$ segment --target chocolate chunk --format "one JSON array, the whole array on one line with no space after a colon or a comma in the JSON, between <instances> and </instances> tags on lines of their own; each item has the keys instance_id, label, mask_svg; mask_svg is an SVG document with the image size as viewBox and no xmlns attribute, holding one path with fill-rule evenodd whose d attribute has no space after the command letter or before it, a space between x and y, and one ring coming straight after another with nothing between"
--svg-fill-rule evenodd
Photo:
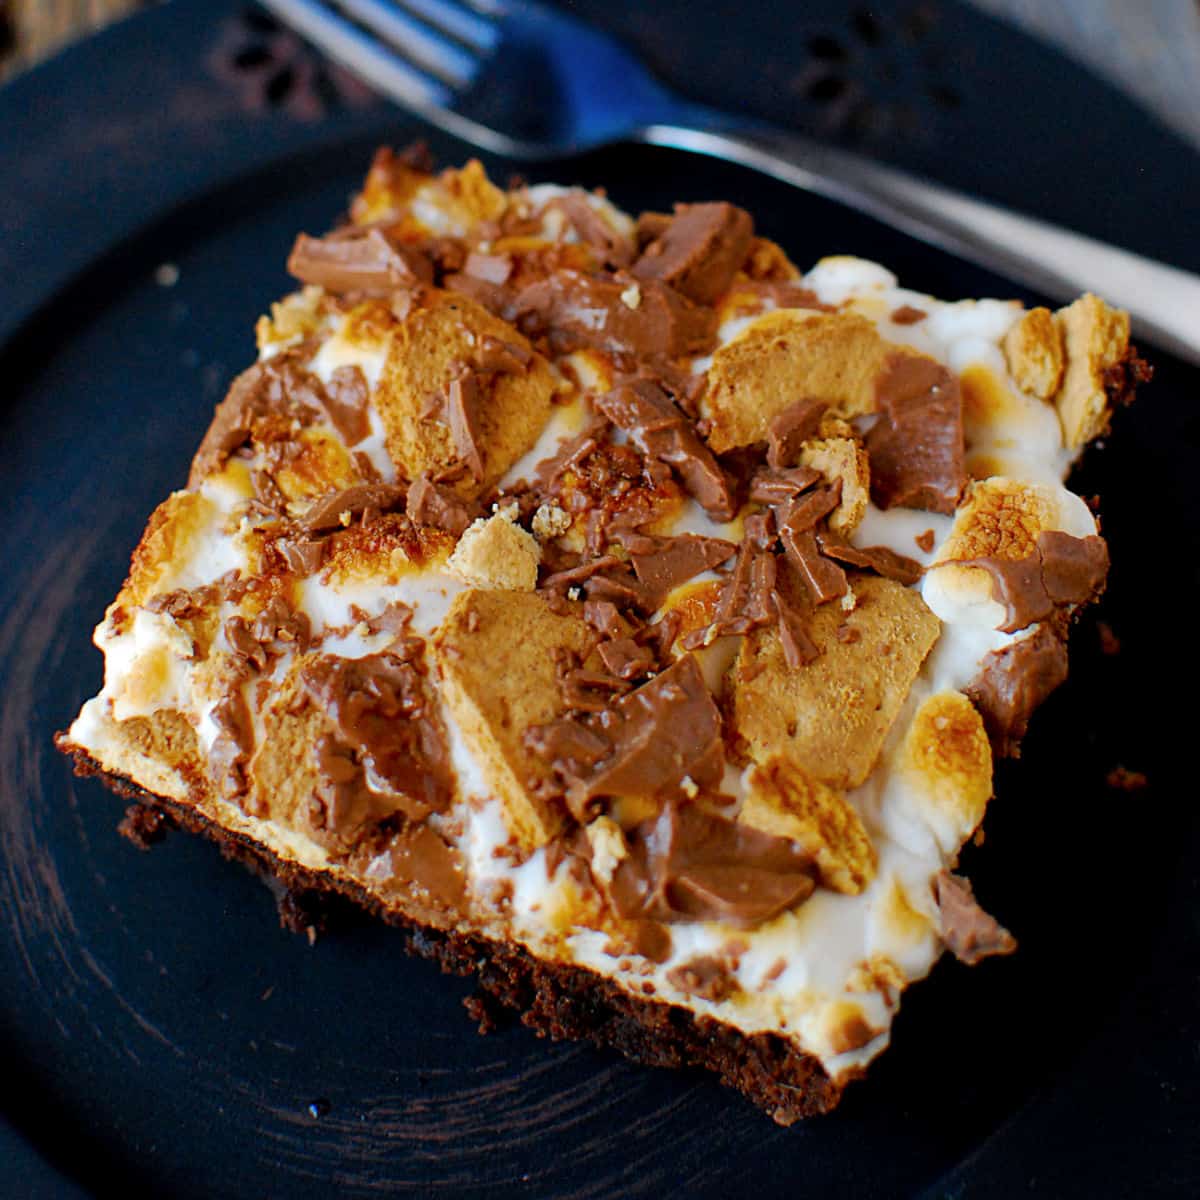
<instances>
[{"instance_id":1,"label":"chocolate chunk","mask_svg":"<svg viewBox=\"0 0 1200 1200\"><path fill-rule=\"evenodd\" d=\"M253 753L255 743L252 717L240 686L236 686L218 702L211 711L211 718L219 731L209 750L209 760L220 794L227 799L234 799L245 794L248 788L246 766Z\"/></svg>"},{"instance_id":2,"label":"chocolate chunk","mask_svg":"<svg viewBox=\"0 0 1200 1200\"><path fill-rule=\"evenodd\" d=\"M890 319L893 323L900 325L909 325L917 323L925 319L927 315L926 310L903 304L891 312Z\"/></svg>"},{"instance_id":3,"label":"chocolate chunk","mask_svg":"<svg viewBox=\"0 0 1200 1200\"><path fill-rule=\"evenodd\" d=\"M821 419L827 408L825 401L802 399L790 405L771 419L768 424L768 444L767 461L770 468L779 469L791 465L799 455L804 442L812 438L818 433Z\"/></svg>"},{"instance_id":4,"label":"chocolate chunk","mask_svg":"<svg viewBox=\"0 0 1200 1200\"><path fill-rule=\"evenodd\" d=\"M279 596L274 596L253 620L249 621L238 615L231 616L224 624L225 637L234 653L248 667L261 673L273 659L285 653L294 652L302 653L307 647L311 636L310 621L306 614L294 610Z\"/></svg>"},{"instance_id":5,"label":"chocolate chunk","mask_svg":"<svg viewBox=\"0 0 1200 1200\"><path fill-rule=\"evenodd\" d=\"M789 525L781 528L781 538L788 561L806 587L815 604L824 604L846 593L849 585L844 571L834 563L820 554L815 533L810 529L796 533Z\"/></svg>"},{"instance_id":6,"label":"chocolate chunk","mask_svg":"<svg viewBox=\"0 0 1200 1200\"><path fill-rule=\"evenodd\" d=\"M423 474L409 486L406 497L406 506L409 517L416 523L435 527L457 536L465 530L473 519L473 510L451 490L433 483Z\"/></svg>"},{"instance_id":7,"label":"chocolate chunk","mask_svg":"<svg viewBox=\"0 0 1200 1200\"><path fill-rule=\"evenodd\" d=\"M1110 559L1104 540L1097 536L1078 538L1060 531L1043 531L1038 536L1034 552L1019 561L989 556L961 561L961 565L982 567L991 574L994 598L1006 607L1006 622L998 627L1004 632L1015 632L1052 615L1057 608L1088 603L1103 591Z\"/></svg>"},{"instance_id":8,"label":"chocolate chunk","mask_svg":"<svg viewBox=\"0 0 1200 1200\"><path fill-rule=\"evenodd\" d=\"M309 509L299 523L300 527L309 533L330 531L345 526L353 517L358 516L370 509L380 512L393 510L403 506L405 498L405 489L399 485L381 484L357 484L319 498Z\"/></svg>"},{"instance_id":9,"label":"chocolate chunk","mask_svg":"<svg viewBox=\"0 0 1200 1200\"><path fill-rule=\"evenodd\" d=\"M323 392L319 380L302 371L289 357L281 357L250 367L235 379L226 397L216 408L213 419L192 462L188 483L189 490L197 488L204 478L220 469L231 454L249 440L256 425L274 416L279 418L279 424L289 428L297 420L302 426L311 423L323 405Z\"/></svg>"},{"instance_id":10,"label":"chocolate chunk","mask_svg":"<svg viewBox=\"0 0 1200 1200\"><path fill-rule=\"evenodd\" d=\"M876 381L876 407L880 415L865 437L870 464L872 499L884 509L899 506L952 514L966 482L964 454L961 388L955 375L935 360L922 356L896 353L888 357Z\"/></svg>"},{"instance_id":11,"label":"chocolate chunk","mask_svg":"<svg viewBox=\"0 0 1200 1200\"><path fill-rule=\"evenodd\" d=\"M1047 625L1041 624L1028 636L1002 649L986 655L975 678L964 690L979 710L996 756L1017 757L1031 714L1066 680L1068 671L1068 656L1063 640Z\"/></svg>"},{"instance_id":12,"label":"chocolate chunk","mask_svg":"<svg viewBox=\"0 0 1200 1200\"><path fill-rule=\"evenodd\" d=\"M307 697L328 715L334 731L318 742L315 763L322 780L311 814L314 827L340 844L352 845L364 829L398 812L411 820L422 820L431 812L444 812L453 797L454 785L442 722L425 679L420 639L410 638L404 656L391 651L350 660L323 656L303 666L299 679Z\"/></svg>"},{"instance_id":13,"label":"chocolate chunk","mask_svg":"<svg viewBox=\"0 0 1200 1200\"><path fill-rule=\"evenodd\" d=\"M599 797L618 795L658 796L681 792L686 778L699 788L716 788L724 770L724 750L721 735L721 718L693 655L686 655L660 674L614 702L594 730L602 734L610 749L588 772L568 778L567 801L577 819L585 819Z\"/></svg>"},{"instance_id":14,"label":"chocolate chunk","mask_svg":"<svg viewBox=\"0 0 1200 1200\"><path fill-rule=\"evenodd\" d=\"M840 478L831 485L821 487L800 498L791 501L780 507L776 514L781 537L785 530L796 535L812 530L838 506L841 496L841 483Z\"/></svg>"},{"instance_id":15,"label":"chocolate chunk","mask_svg":"<svg viewBox=\"0 0 1200 1200\"><path fill-rule=\"evenodd\" d=\"M820 471L805 467L795 467L786 469L766 469L756 472L751 479L748 498L753 502L769 506L779 505L795 498L822 478Z\"/></svg>"},{"instance_id":16,"label":"chocolate chunk","mask_svg":"<svg viewBox=\"0 0 1200 1200\"><path fill-rule=\"evenodd\" d=\"M516 342L505 340L489 334L483 334L478 337L471 356L473 365L477 371L483 374L524 374L533 361L534 355L530 350Z\"/></svg>"},{"instance_id":17,"label":"chocolate chunk","mask_svg":"<svg viewBox=\"0 0 1200 1200\"><path fill-rule=\"evenodd\" d=\"M651 544L638 552L631 552L630 557L636 575L646 590L649 600L648 607L654 610L660 607L672 590L704 571L711 569L733 556L738 550L733 543L718 539L689 534L674 537L643 539Z\"/></svg>"},{"instance_id":18,"label":"chocolate chunk","mask_svg":"<svg viewBox=\"0 0 1200 1200\"><path fill-rule=\"evenodd\" d=\"M915 560L882 546L860 548L851 545L829 531L823 531L817 535L818 546L823 555L850 566L865 569L908 586L918 582L925 569Z\"/></svg>"},{"instance_id":19,"label":"chocolate chunk","mask_svg":"<svg viewBox=\"0 0 1200 1200\"><path fill-rule=\"evenodd\" d=\"M410 290L422 283L432 283L432 267L427 258L412 248L395 245L377 228L365 229L351 227L322 238L299 234L287 263L288 272L304 283L316 285L333 294L356 294L385 297L398 290Z\"/></svg>"},{"instance_id":20,"label":"chocolate chunk","mask_svg":"<svg viewBox=\"0 0 1200 1200\"><path fill-rule=\"evenodd\" d=\"M560 691L564 705L571 710L596 713L603 712L608 708L614 694L622 694L629 691L630 685L622 679L607 673L578 668L567 672L559 679Z\"/></svg>"},{"instance_id":21,"label":"chocolate chunk","mask_svg":"<svg viewBox=\"0 0 1200 1200\"><path fill-rule=\"evenodd\" d=\"M943 941L956 958L968 965L974 965L988 956L1012 954L1018 946L1013 936L979 906L973 895L972 886L967 879L942 871L934 879L934 891L941 918Z\"/></svg>"},{"instance_id":22,"label":"chocolate chunk","mask_svg":"<svg viewBox=\"0 0 1200 1200\"><path fill-rule=\"evenodd\" d=\"M668 971L667 979L670 984L682 992L700 997L714 1003L721 1003L740 990L740 985L726 962L714 956L698 956Z\"/></svg>"},{"instance_id":23,"label":"chocolate chunk","mask_svg":"<svg viewBox=\"0 0 1200 1200\"><path fill-rule=\"evenodd\" d=\"M581 241L597 250L604 264L613 268L627 267L634 258L634 247L629 238L615 230L579 193L569 192L550 201L546 208L557 208L563 213Z\"/></svg>"},{"instance_id":24,"label":"chocolate chunk","mask_svg":"<svg viewBox=\"0 0 1200 1200\"><path fill-rule=\"evenodd\" d=\"M289 571L302 578L307 577L317 572L323 563L329 548L329 543L326 539L314 540L294 540L290 538L278 538L273 547L282 555Z\"/></svg>"},{"instance_id":25,"label":"chocolate chunk","mask_svg":"<svg viewBox=\"0 0 1200 1200\"><path fill-rule=\"evenodd\" d=\"M674 469L689 492L713 519L724 521L732 519L736 506L730 485L712 454L699 438L691 424L661 388L650 380L636 379L596 398L596 406L613 424L629 433L634 442L644 454L667 464Z\"/></svg>"},{"instance_id":26,"label":"chocolate chunk","mask_svg":"<svg viewBox=\"0 0 1200 1200\"><path fill-rule=\"evenodd\" d=\"M583 619L604 638L619 639L624 632L625 626L617 606L610 601L589 599L583 604Z\"/></svg>"},{"instance_id":27,"label":"chocolate chunk","mask_svg":"<svg viewBox=\"0 0 1200 1200\"><path fill-rule=\"evenodd\" d=\"M597 651L608 673L622 680L631 680L651 672L655 662L655 656L650 647L638 644L632 637L620 637L599 644Z\"/></svg>"},{"instance_id":28,"label":"chocolate chunk","mask_svg":"<svg viewBox=\"0 0 1200 1200\"><path fill-rule=\"evenodd\" d=\"M352 447L367 437L371 430L368 408L369 390L361 368L356 365L338 367L334 370L324 391L323 402L331 423L348 447Z\"/></svg>"},{"instance_id":29,"label":"chocolate chunk","mask_svg":"<svg viewBox=\"0 0 1200 1200\"><path fill-rule=\"evenodd\" d=\"M657 237L648 245L632 268L632 274L642 281L662 281L698 304L711 305L726 292L746 258L754 235L753 220L747 212L727 202L676 206L674 216Z\"/></svg>"},{"instance_id":30,"label":"chocolate chunk","mask_svg":"<svg viewBox=\"0 0 1200 1200\"><path fill-rule=\"evenodd\" d=\"M771 836L713 814L690 802L670 799L657 817L635 828L629 836L630 853L618 864L608 888L609 898L619 916L627 920L646 919L668 923L716 919L750 929L807 899L815 889L816 869L810 857L788 839Z\"/></svg>"},{"instance_id":31,"label":"chocolate chunk","mask_svg":"<svg viewBox=\"0 0 1200 1200\"><path fill-rule=\"evenodd\" d=\"M705 353L711 346L716 332L716 316L712 310L695 306L672 289L654 282L638 284L584 275L570 270L561 270L522 289L514 309L524 331L547 337L555 351L561 353L587 346L635 358L675 358Z\"/></svg>"},{"instance_id":32,"label":"chocolate chunk","mask_svg":"<svg viewBox=\"0 0 1200 1200\"><path fill-rule=\"evenodd\" d=\"M463 366L451 381L448 389L446 405L447 422L458 459L464 463L476 481L481 482L484 476L484 467L481 448L479 383L472 369Z\"/></svg>"},{"instance_id":33,"label":"chocolate chunk","mask_svg":"<svg viewBox=\"0 0 1200 1200\"><path fill-rule=\"evenodd\" d=\"M820 650L809 634L799 611L789 603L779 589L772 589L771 600L776 614L782 647L786 663L789 669L795 670L807 665L819 657Z\"/></svg>"}]
</instances>

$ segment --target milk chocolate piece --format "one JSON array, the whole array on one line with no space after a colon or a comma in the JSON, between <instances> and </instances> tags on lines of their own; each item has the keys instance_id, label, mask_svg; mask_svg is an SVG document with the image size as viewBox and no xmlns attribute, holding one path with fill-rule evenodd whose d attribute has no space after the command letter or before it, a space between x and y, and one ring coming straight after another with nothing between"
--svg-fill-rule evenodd
<instances>
[{"instance_id":1,"label":"milk chocolate piece","mask_svg":"<svg viewBox=\"0 0 1200 1200\"><path fill-rule=\"evenodd\" d=\"M824 401L810 399L800 399L769 420L767 439L768 444L767 461L771 468L778 469L790 466L796 461L804 442L814 437L818 433L820 421L828 406Z\"/></svg>"},{"instance_id":2,"label":"milk chocolate piece","mask_svg":"<svg viewBox=\"0 0 1200 1200\"><path fill-rule=\"evenodd\" d=\"M961 961L972 966L989 956L1012 954L1018 948L1015 938L992 917L980 907L974 897L972 886L967 879L942 870L935 878L934 891L942 922L942 937L948 949Z\"/></svg>"},{"instance_id":3,"label":"milk chocolate piece","mask_svg":"<svg viewBox=\"0 0 1200 1200\"><path fill-rule=\"evenodd\" d=\"M458 537L473 520L474 509L470 507L452 490L433 483L424 473L409 486L406 496L406 505L409 517L416 523L437 527Z\"/></svg>"},{"instance_id":4,"label":"milk chocolate piece","mask_svg":"<svg viewBox=\"0 0 1200 1200\"><path fill-rule=\"evenodd\" d=\"M377 228L363 230L352 228L320 238L299 234L288 260L287 269L295 277L305 283L319 286L329 293L385 297L398 290L414 288L420 284L432 282L432 269L428 259L413 249L395 245Z\"/></svg>"},{"instance_id":5,"label":"milk chocolate piece","mask_svg":"<svg viewBox=\"0 0 1200 1200\"><path fill-rule=\"evenodd\" d=\"M647 247L632 268L632 275L643 281L662 281L698 304L711 305L728 290L737 271L745 261L753 239L753 220L747 212L727 202L676 206L674 216Z\"/></svg>"},{"instance_id":6,"label":"milk chocolate piece","mask_svg":"<svg viewBox=\"0 0 1200 1200\"><path fill-rule=\"evenodd\" d=\"M405 489L397 485L383 484L358 484L329 494L315 502L299 523L301 528L310 533L328 532L345 526L356 516L361 515L370 509L380 512L389 511L403 506L405 498Z\"/></svg>"},{"instance_id":7,"label":"milk chocolate piece","mask_svg":"<svg viewBox=\"0 0 1200 1200\"><path fill-rule=\"evenodd\" d=\"M869 455L872 499L882 508L900 506L952 514L966 483L961 392L956 375L934 360L920 355L894 353L887 358L876 382L876 407L880 415L866 436L866 448Z\"/></svg>"}]
</instances>

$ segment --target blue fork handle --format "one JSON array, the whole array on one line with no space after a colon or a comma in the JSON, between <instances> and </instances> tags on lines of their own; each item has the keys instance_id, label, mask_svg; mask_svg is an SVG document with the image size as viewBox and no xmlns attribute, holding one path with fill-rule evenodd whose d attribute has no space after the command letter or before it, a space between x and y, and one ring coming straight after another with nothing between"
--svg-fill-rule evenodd
<instances>
[{"instance_id":1,"label":"blue fork handle","mask_svg":"<svg viewBox=\"0 0 1200 1200\"><path fill-rule=\"evenodd\" d=\"M1060 301L1069 301L1087 290L1129 310L1136 335L1200 366L1200 276L1187 272L962 194L891 168L781 130L738 124L731 129L726 115L706 112L703 125L651 124L640 130L640 140L739 163L796 186L841 202L900 230L1017 281Z\"/></svg>"}]
</instances>

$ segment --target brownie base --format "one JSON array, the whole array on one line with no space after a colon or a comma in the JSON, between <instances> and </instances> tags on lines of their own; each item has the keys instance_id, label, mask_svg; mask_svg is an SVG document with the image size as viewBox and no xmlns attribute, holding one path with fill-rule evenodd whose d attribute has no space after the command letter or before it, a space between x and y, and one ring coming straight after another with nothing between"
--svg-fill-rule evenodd
<instances>
[{"instance_id":1,"label":"brownie base","mask_svg":"<svg viewBox=\"0 0 1200 1200\"><path fill-rule=\"evenodd\" d=\"M174 829L200 834L216 843L225 857L243 864L265 882L275 895L282 925L313 938L339 904L348 902L402 930L408 952L436 961L444 972L476 979L477 991L463 1003L483 1034L514 1015L540 1037L588 1042L615 1050L638 1064L675 1068L699 1068L710 1071L784 1126L835 1108L844 1087L830 1078L819 1061L774 1033L748 1034L665 1001L633 995L587 968L543 961L518 944L426 925L388 906L357 885L287 861L246 836L227 830L194 808L150 793L129 778L105 770L80 748L61 743L79 776L98 776L116 793L133 801L119 827L122 834L145 850Z\"/></svg>"}]
</instances>

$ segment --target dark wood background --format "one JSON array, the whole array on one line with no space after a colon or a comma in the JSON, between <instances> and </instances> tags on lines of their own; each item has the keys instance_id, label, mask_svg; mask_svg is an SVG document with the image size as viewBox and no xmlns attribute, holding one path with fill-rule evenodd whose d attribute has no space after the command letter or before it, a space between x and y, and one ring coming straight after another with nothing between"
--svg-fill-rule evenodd
<instances>
[{"instance_id":1,"label":"dark wood background","mask_svg":"<svg viewBox=\"0 0 1200 1200\"><path fill-rule=\"evenodd\" d=\"M1143 103L1174 129L1200 147L1200 0L967 0L980 9L1009 20L1059 46ZM0 81L53 53L65 44L154 0L0 0Z\"/></svg>"}]
</instances>

